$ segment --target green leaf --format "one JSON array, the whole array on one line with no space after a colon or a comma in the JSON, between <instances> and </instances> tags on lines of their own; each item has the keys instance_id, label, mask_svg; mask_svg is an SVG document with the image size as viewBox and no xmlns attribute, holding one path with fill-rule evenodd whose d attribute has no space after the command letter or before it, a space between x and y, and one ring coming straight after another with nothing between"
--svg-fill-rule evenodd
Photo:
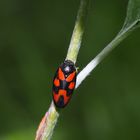
<instances>
[{"instance_id":1,"label":"green leaf","mask_svg":"<svg viewBox=\"0 0 140 140\"><path fill-rule=\"evenodd\" d=\"M133 30L139 27L140 27L140 0L129 0L127 8L127 12L124 24L123 25L121 30L120 31L112 41L97 55L83 70L79 73L77 77L77 80L76 89L82 82L90 73L106 56L114 49L118 46L118 44L122 41L131 33L132 33Z\"/></svg>"},{"instance_id":2,"label":"green leaf","mask_svg":"<svg viewBox=\"0 0 140 140\"><path fill-rule=\"evenodd\" d=\"M139 27L140 27L140 0L129 0L127 9L127 13L125 21L121 31L122 33L122 31L127 29L128 28L132 29L131 30L136 28Z\"/></svg>"}]
</instances>

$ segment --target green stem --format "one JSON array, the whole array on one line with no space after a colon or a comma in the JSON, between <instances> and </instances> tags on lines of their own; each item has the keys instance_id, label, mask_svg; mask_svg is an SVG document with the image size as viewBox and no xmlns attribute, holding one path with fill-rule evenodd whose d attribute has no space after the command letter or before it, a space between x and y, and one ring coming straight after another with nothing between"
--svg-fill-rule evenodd
<instances>
[{"instance_id":1,"label":"green stem","mask_svg":"<svg viewBox=\"0 0 140 140\"><path fill-rule=\"evenodd\" d=\"M88 64L78 75L77 77L76 88L80 85L83 81L92 71L106 56L109 55L112 50L115 49L118 44L122 41L133 31L137 28L137 22L139 21L134 21L131 25L126 28L122 28L122 29L118 34L104 49L90 62Z\"/></svg>"},{"instance_id":2,"label":"green stem","mask_svg":"<svg viewBox=\"0 0 140 140\"><path fill-rule=\"evenodd\" d=\"M81 43L84 30L85 19L87 14L87 7L89 0L81 0L80 7L78 13L78 15L76 21L74 30L72 36L70 44L67 55L66 59L69 60L73 61L75 63L76 61L80 46ZM36 138L35 140L50 140L54 131L54 129L56 125L59 115L58 111L57 111L53 102L52 103L48 111L43 118L41 122L37 131Z\"/></svg>"},{"instance_id":3,"label":"green stem","mask_svg":"<svg viewBox=\"0 0 140 140\"><path fill-rule=\"evenodd\" d=\"M39 126L37 131L35 140L50 140L54 131L55 126L57 122L59 115L59 114L56 110L54 103L52 102L50 107L48 111L43 118Z\"/></svg>"},{"instance_id":4,"label":"green stem","mask_svg":"<svg viewBox=\"0 0 140 140\"><path fill-rule=\"evenodd\" d=\"M81 1L77 17L74 29L70 43L66 58L66 60L70 60L74 62L75 63L76 63L77 57L80 47L82 39L83 34L84 32L85 24L87 13L88 6L89 0L81 0Z\"/></svg>"},{"instance_id":5,"label":"green stem","mask_svg":"<svg viewBox=\"0 0 140 140\"><path fill-rule=\"evenodd\" d=\"M130 26L125 29L120 31L116 37L103 49L95 58L98 59L98 63L100 63L113 49L116 48L117 45L121 43L120 42L126 38L135 28L134 28L136 23L135 22L130 25L132 26Z\"/></svg>"}]
</instances>

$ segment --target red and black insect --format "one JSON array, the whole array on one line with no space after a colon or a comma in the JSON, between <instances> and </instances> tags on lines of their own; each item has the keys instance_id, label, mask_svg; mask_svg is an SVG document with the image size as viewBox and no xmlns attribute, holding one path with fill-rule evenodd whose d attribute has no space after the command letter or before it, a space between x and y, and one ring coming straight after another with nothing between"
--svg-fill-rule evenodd
<instances>
[{"instance_id":1,"label":"red and black insect","mask_svg":"<svg viewBox=\"0 0 140 140\"><path fill-rule=\"evenodd\" d=\"M53 98L54 102L57 107L62 108L66 106L70 100L74 89L75 88L76 80L76 68L73 62L69 60L65 60L58 68L54 77L53 82Z\"/></svg>"}]
</instances>

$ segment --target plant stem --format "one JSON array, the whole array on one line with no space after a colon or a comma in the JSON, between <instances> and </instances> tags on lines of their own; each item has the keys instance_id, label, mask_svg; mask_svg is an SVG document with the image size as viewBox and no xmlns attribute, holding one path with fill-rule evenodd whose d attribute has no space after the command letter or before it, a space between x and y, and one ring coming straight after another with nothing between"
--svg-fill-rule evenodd
<instances>
[{"instance_id":1,"label":"plant stem","mask_svg":"<svg viewBox=\"0 0 140 140\"><path fill-rule=\"evenodd\" d=\"M87 13L87 8L89 0L81 0L80 6L79 8L78 15L76 20L75 27L73 32L72 37L69 48L68 50L66 59L73 61L75 64L81 43L84 30L84 25ZM36 138L35 140L50 140L54 131L54 128L57 122L59 115L59 114L56 109L54 104L52 100L52 103L48 111L43 118L41 122L37 131Z\"/></svg>"},{"instance_id":2,"label":"plant stem","mask_svg":"<svg viewBox=\"0 0 140 140\"><path fill-rule=\"evenodd\" d=\"M72 62L76 63L77 57L81 44L82 38L84 31L86 18L87 16L87 12L89 0L81 0L81 1L77 17L74 30L72 36L69 47L66 58L67 60L71 60Z\"/></svg>"},{"instance_id":3,"label":"plant stem","mask_svg":"<svg viewBox=\"0 0 140 140\"><path fill-rule=\"evenodd\" d=\"M39 127L36 134L36 139L34 140L50 140L52 136L54 129L55 126L57 122L59 115L57 111L56 110L54 103L52 102L50 107L48 111L45 115L40 123Z\"/></svg>"},{"instance_id":4,"label":"plant stem","mask_svg":"<svg viewBox=\"0 0 140 140\"><path fill-rule=\"evenodd\" d=\"M79 86L82 82L94 69L108 54L110 54L111 51L116 48L117 45L122 41L135 29L137 28L135 28L137 23L137 22L138 21L134 22L131 24L132 25L128 27L123 30L121 30L118 34L104 49L90 62L88 64L78 75L77 77L76 88L79 87Z\"/></svg>"}]
</instances>

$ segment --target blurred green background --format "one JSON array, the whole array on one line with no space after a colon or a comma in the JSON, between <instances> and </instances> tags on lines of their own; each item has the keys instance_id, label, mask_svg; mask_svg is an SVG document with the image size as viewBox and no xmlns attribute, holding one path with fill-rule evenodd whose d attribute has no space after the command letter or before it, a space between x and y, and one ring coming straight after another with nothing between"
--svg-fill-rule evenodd
<instances>
[{"instance_id":1,"label":"blurred green background","mask_svg":"<svg viewBox=\"0 0 140 140\"><path fill-rule=\"evenodd\" d=\"M66 55L74 25L77 12L80 0L60 0L43 0L39 1L29 0L1 0L0 3L0 140L33 140L35 136L35 132L41 119L47 110L52 100L51 90L52 84L52 79L55 71L59 64L64 60ZM53 136L53 140L86 140L139 140L140 122L140 62L139 64L140 56L140 30L137 30L120 44L91 74L75 92L71 101L67 107L61 111L61 115ZM108 0L104 1L100 0L91 0L85 34L78 58L77 65L80 70L108 44L118 32L122 25L125 17L126 11L127 0Z\"/></svg>"}]
</instances>

